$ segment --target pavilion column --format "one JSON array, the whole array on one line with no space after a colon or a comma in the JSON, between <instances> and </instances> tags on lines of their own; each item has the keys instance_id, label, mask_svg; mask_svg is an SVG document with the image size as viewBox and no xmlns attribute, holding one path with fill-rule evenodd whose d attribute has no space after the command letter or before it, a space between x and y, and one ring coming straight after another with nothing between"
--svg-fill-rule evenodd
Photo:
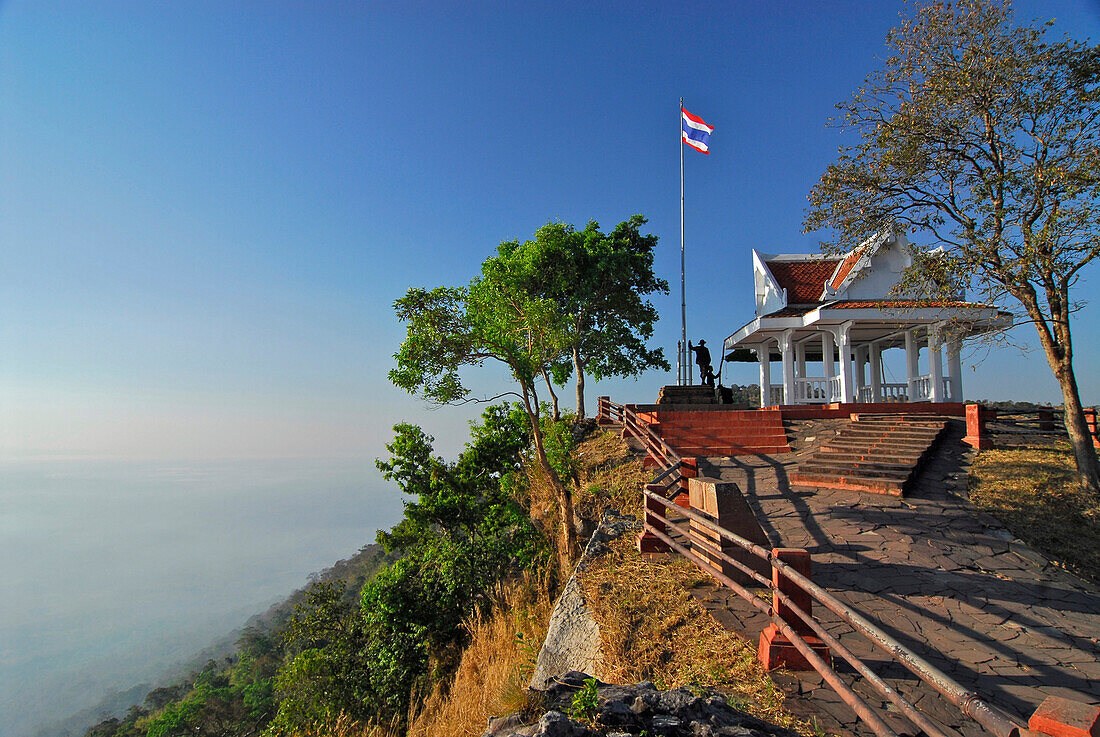
<instances>
[{"instance_id":1,"label":"pavilion column","mask_svg":"<svg viewBox=\"0 0 1100 737\"><path fill-rule=\"evenodd\" d=\"M961 341L957 340L952 340L947 345L947 358L950 389L950 401L955 402L963 402L963 397L962 377L961 364Z\"/></svg>"},{"instance_id":2,"label":"pavilion column","mask_svg":"<svg viewBox=\"0 0 1100 737\"><path fill-rule=\"evenodd\" d=\"M795 404L794 349L792 338L794 329L788 329L779 336L778 342L782 358L783 374L783 404Z\"/></svg>"},{"instance_id":3,"label":"pavilion column","mask_svg":"<svg viewBox=\"0 0 1100 737\"><path fill-rule=\"evenodd\" d=\"M797 343L794 348L796 371L796 376L799 378L806 378L806 358L805 343Z\"/></svg>"},{"instance_id":4,"label":"pavilion column","mask_svg":"<svg viewBox=\"0 0 1100 737\"><path fill-rule=\"evenodd\" d=\"M914 335L915 329L909 329L904 332L905 340L907 383L907 394L909 403L917 400L916 390L918 382L919 370L918 366L919 348Z\"/></svg>"},{"instance_id":5,"label":"pavilion column","mask_svg":"<svg viewBox=\"0 0 1100 737\"><path fill-rule=\"evenodd\" d=\"M842 402L853 402L852 358L852 349L850 337L850 333L853 323L850 321L838 326L838 333L839 342L838 347Z\"/></svg>"},{"instance_id":6,"label":"pavilion column","mask_svg":"<svg viewBox=\"0 0 1100 737\"><path fill-rule=\"evenodd\" d=\"M854 373L854 398L857 402L861 400L861 394L863 389L866 385L866 366L869 347L865 344L854 347L855 362Z\"/></svg>"},{"instance_id":7,"label":"pavilion column","mask_svg":"<svg viewBox=\"0 0 1100 737\"><path fill-rule=\"evenodd\" d=\"M944 402L943 381L943 366L941 353L942 335L940 325L930 327L928 334L929 363L930 393L930 400L934 403Z\"/></svg>"},{"instance_id":8,"label":"pavilion column","mask_svg":"<svg viewBox=\"0 0 1100 737\"><path fill-rule=\"evenodd\" d=\"M824 383L825 385L825 398L827 402L833 401L831 386L831 381L834 376L833 351L834 345L833 334L828 330L821 332L822 359Z\"/></svg>"},{"instance_id":9,"label":"pavilion column","mask_svg":"<svg viewBox=\"0 0 1100 737\"><path fill-rule=\"evenodd\" d=\"M759 364L760 406L766 407L771 405L771 377L770 354L770 340L761 344L757 349Z\"/></svg>"},{"instance_id":10,"label":"pavilion column","mask_svg":"<svg viewBox=\"0 0 1100 737\"><path fill-rule=\"evenodd\" d=\"M883 401L881 381L882 374L881 361L882 351L879 343L871 343L869 347L870 369L870 381L872 397L872 402L877 403Z\"/></svg>"}]
</instances>

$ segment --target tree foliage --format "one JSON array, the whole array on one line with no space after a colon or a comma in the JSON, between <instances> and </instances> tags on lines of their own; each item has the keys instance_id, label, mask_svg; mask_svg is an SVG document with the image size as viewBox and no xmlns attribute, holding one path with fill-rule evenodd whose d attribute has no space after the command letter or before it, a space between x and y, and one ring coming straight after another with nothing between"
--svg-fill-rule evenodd
<instances>
[{"instance_id":1,"label":"tree foliage","mask_svg":"<svg viewBox=\"0 0 1100 737\"><path fill-rule=\"evenodd\" d=\"M1074 372L1070 316L1079 306L1070 294L1083 269L1100 254L1100 49L1073 40L1047 41L1045 28L1015 26L1007 1L962 0L916 6L914 14L886 37L892 52L881 71L872 74L850 99L837 105L843 115L839 125L858 134L860 143L845 148L811 191L806 230L832 228L837 249L846 250L887 227L913 228L930 235L945 250L935 258L918 258L906 283L911 289L955 291L961 284L978 290L987 301L1017 305L1035 327L1050 365L1062 388L1068 430L1074 443L1082 484L1098 489L1098 465L1085 425Z\"/></svg>"},{"instance_id":2,"label":"tree foliage","mask_svg":"<svg viewBox=\"0 0 1100 737\"><path fill-rule=\"evenodd\" d=\"M660 348L649 348L646 343L652 336L658 313L646 297L655 292L668 293L668 284L653 273L653 259L658 237L641 234L640 229L647 221L642 215L635 215L606 234L600 231L598 222L592 221L581 231L566 223L550 223L537 230L533 240L504 242L499 246L498 255L519 278L528 293L549 299L562 319L568 356L552 368L562 384L571 364L576 377L576 409L578 417L585 417L584 392L586 371L598 380L613 376L635 376L650 368L670 369Z\"/></svg>"},{"instance_id":3,"label":"tree foliage","mask_svg":"<svg viewBox=\"0 0 1100 737\"><path fill-rule=\"evenodd\" d=\"M394 304L398 319L406 324L408 334L395 355L397 365L388 375L394 384L435 403L453 403L471 400L460 374L461 369L494 361L507 366L520 391L504 392L518 397L526 414L537 464L549 479L557 497L559 512L558 548L560 568L567 569L578 552L573 517L572 489L560 483L547 457L542 435L541 408L535 381L553 371L566 349L564 318L551 300L527 290L523 273L517 272L505 258L491 257L482 264L481 275L464 288L441 287L431 290L412 288Z\"/></svg>"}]
</instances>

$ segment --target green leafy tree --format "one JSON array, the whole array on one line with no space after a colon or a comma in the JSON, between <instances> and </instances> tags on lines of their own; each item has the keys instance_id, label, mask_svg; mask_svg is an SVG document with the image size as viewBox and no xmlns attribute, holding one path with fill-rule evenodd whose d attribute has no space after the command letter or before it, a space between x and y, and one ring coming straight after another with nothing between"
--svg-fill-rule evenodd
<instances>
[{"instance_id":1,"label":"green leafy tree","mask_svg":"<svg viewBox=\"0 0 1100 737\"><path fill-rule=\"evenodd\" d=\"M1047 42L1045 28L1014 26L1008 2L965 0L925 4L886 37L893 53L848 101L840 103L841 126L859 134L859 144L845 148L811 191L806 230L832 228L840 251L887 227L914 228L931 235L944 250L938 258L918 258L906 286L953 295L960 284L976 288L989 302L1016 304L1033 326L1063 395L1066 428L1074 448L1080 481L1088 489L1100 494L1100 466L1087 429L1074 370L1070 315L1081 306L1070 294L1085 267L1100 254L1100 49L1069 39Z\"/></svg>"},{"instance_id":2,"label":"green leafy tree","mask_svg":"<svg viewBox=\"0 0 1100 737\"><path fill-rule=\"evenodd\" d=\"M521 454L529 447L526 412L512 404L487 407L479 422L471 423L471 439L455 462L448 462L434 453L433 440L416 425L396 424L389 459L377 461L378 468L407 495L404 520L378 539L388 549L401 549L405 555L363 586L355 612L332 591L295 620L290 633L303 652L279 677L282 700L277 727L290 733L337 713L388 724L400 724L407 717L411 698L430 689L436 679L454 668L466 633L461 623L488 601L489 592L502 579L532 565L542 555L543 541L527 514L507 490L505 480L520 469ZM333 666L358 662L356 689L342 691L334 684L351 681ZM354 652L343 646L337 630L353 632Z\"/></svg>"},{"instance_id":3,"label":"green leafy tree","mask_svg":"<svg viewBox=\"0 0 1100 737\"><path fill-rule=\"evenodd\" d=\"M487 528L486 521L504 516L512 521L523 518L521 510L502 482L503 478L519 470L522 453L530 444L525 412L514 405L493 405L484 411L481 423L471 422L471 440L455 463L451 464L435 454L432 444L434 439L417 426L403 423L394 426L394 439L386 445L391 458L375 462L384 477L397 483L403 493L414 499L405 501L405 517L391 531L379 533L378 540L387 550L412 549L423 539L443 534L460 539L480 536Z\"/></svg>"},{"instance_id":4,"label":"green leafy tree","mask_svg":"<svg viewBox=\"0 0 1100 737\"><path fill-rule=\"evenodd\" d=\"M274 683L274 691L278 701L278 710L268 729L270 735L292 734L317 728L343 714L353 719L365 722L373 717L380 702L372 681L374 663L364 653L370 637L356 601L348 599L342 584L319 582L310 587L305 601L297 606L282 638L290 658L279 672Z\"/></svg>"},{"instance_id":5,"label":"green leafy tree","mask_svg":"<svg viewBox=\"0 0 1100 737\"><path fill-rule=\"evenodd\" d=\"M555 367L567 350L565 321L553 301L530 293L523 278L505 258L493 257L483 262L481 275L464 288L411 289L394 304L398 319L407 324L407 335L395 357L397 365L388 375L394 384L436 403L460 403L472 400L460 376L460 369L493 361L506 365L520 390L502 393L518 397L527 417L536 465L545 475L555 494L559 515L558 547L561 570L567 570L578 553L571 486L562 483L547 457L542 432L541 409L536 382Z\"/></svg>"},{"instance_id":6,"label":"green leafy tree","mask_svg":"<svg viewBox=\"0 0 1100 737\"><path fill-rule=\"evenodd\" d=\"M537 230L533 240L502 242L498 257L507 261L511 270L519 275L526 291L551 300L562 317L568 356L551 367L551 373L559 384L565 382L571 365L576 378L576 417L585 418L585 378L589 373L598 380L613 376L635 376L650 368L670 369L661 349L651 349L645 344L652 336L659 313L645 297L655 292L668 293L668 284L653 273L653 259L658 237L640 233L647 220L636 214L605 235L594 220L580 231L565 223L550 223Z\"/></svg>"}]
</instances>

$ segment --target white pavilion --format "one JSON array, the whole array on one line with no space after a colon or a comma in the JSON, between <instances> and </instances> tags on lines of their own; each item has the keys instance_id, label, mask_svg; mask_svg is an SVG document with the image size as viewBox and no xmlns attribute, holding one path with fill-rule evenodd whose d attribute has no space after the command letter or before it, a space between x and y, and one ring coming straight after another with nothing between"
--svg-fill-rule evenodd
<instances>
[{"instance_id":1,"label":"white pavilion","mask_svg":"<svg viewBox=\"0 0 1100 737\"><path fill-rule=\"evenodd\" d=\"M761 406L843 403L920 402L963 402L960 350L963 339L1011 326L1011 315L988 305L967 302L961 293L955 300L899 299L890 294L912 262L911 245L904 234L887 230L842 256L795 254L768 255L753 251L756 317L724 340L723 353L726 359L755 355L760 371ZM883 368L883 352L894 348L905 350L906 381L886 383ZM773 382L772 361L780 362L779 381Z\"/></svg>"}]
</instances>

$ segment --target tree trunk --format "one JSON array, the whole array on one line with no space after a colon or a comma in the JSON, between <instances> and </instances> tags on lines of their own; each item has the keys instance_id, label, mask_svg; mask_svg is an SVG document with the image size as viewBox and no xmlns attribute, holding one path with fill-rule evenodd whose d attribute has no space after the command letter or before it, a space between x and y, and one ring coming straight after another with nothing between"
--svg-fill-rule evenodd
<instances>
[{"instance_id":1,"label":"tree trunk","mask_svg":"<svg viewBox=\"0 0 1100 737\"><path fill-rule=\"evenodd\" d=\"M544 378L550 395L552 399L552 407L553 419L556 423L561 419L560 414L558 397L553 388L551 380L547 372L543 370L542 374Z\"/></svg>"},{"instance_id":2,"label":"tree trunk","mask_svg":"<svg viewBox=\"0 0 1100 737\"><path fill-rule=\"evenodd\" d=\"M576 376L576 414L578 419L585 419L584 398L585 381L584 368L584 364L581 362L579 350L575 345L573 351L573 359Z\"/></svg>"},{"instance_id":3,"label":"tree trunk","mask_svg":"<svg viewBox=\"0 0 1100 737\"><path fill-rule=\"evenodd\" d=\"M538 462L557 498L559 523L558 548L559 567L564 581L571 575L573 563L579 555L576 529L574 523L574 510L572 490L562 483L556 471L550 463L546 453L537 408L537 397L533 408L530 396L531 392L525 388L524 395L525 408L531 425L533 442Z\"/></svg>"},{"instance_id":4,"label":"tree trunk","mask_svg":"<svg viewBox=\"0 0 1100 737\"><path fill-rule=\"evenodd\" d=\"M1060 386L1063 395L1064 423L1073 449L1079 482L1084 489L1094 495L1100 495L1100 464L1086 423L1072 362L1072 347L1068 315L1054 314L1048 321L1038 308L1033 297L1027 294L1022 296L1014 294L1024 306L1035 325L1049 365Z\"/></svg>"},{"instance_id":5,"label":"tree trunk","mask_svg":"<svg viewBox=\"0 0 1100 737\"><path fill-rule=\"evenodd\" d=\"M1100 465L1084 413L1072 365L1068 361L1056 368L1054 372L1060 383L1063 396L1064 412L1064 422L1074 453L1079 482L1084 489L1100 498Z\"/></svg>"}]
</instances>

